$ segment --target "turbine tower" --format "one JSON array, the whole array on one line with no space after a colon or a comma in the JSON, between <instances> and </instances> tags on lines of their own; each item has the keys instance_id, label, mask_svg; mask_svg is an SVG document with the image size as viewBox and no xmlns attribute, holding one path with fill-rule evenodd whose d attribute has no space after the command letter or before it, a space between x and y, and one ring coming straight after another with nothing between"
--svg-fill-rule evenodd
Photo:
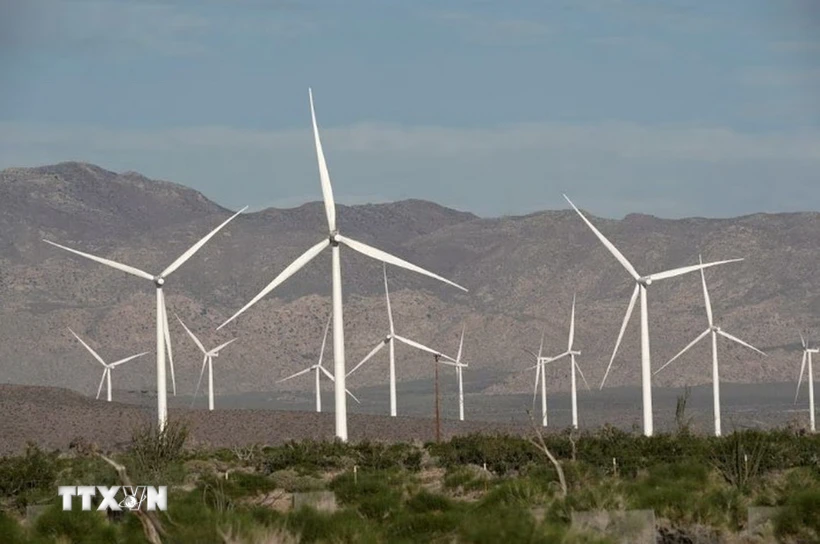
<instances>
[{"instance_id":1,"label":"turbine tower","mask_svg":"<svg viewBox=\"0 0 820 544\"><path fill-rule=\"evenodd\" d=\"M644 276L640 275L633 266L624 256L580 211L565 194L564 197L601 242L629 273L635 282L635 286L619 333L613 353L600 387L602 389L613 363L637 299L640 294L641 344L641 363L643 414L643 430L645 436L653 436L653 429L652 396L651 391L651 367L647 294L647 289L653 282L678 276L713 266L734 262L742 261L744 259L733 259L683 267Z\"/></svg>"},{"instance_id":2,"label":"turbine tower","mask_svg":"<svg viewBox=\"0 0 820 544\"><path fill-rule=\"evenodd\" d=\"M107 379L107 401L112 402L111 370L116 367L129 361L147 354L150 352L145 352L134 355L128 357L109 364L104 361L98 353L94 350L85 342L72 330L68 329L74 336L92 355L98 362L104 366L104 370L102 376L95 399L99 399L104 381Z\"/></svg>"},{"instance_id":3,"label":"turbine tower","mask_svg":"<svg viewBox=\"0 0 820 544\"><path fill-rule=\"evenodd\" d=\"M808 361L808 377L809 401L810 425L811 432L816 432L815 411L814 389L812 359L812 354L816 354L820 353L820 348L810 348L808 343L801 334L801 342L803 350L803 354L800 373L795 398L795 404L798 397L803 375Z\"/></svg>"},{"instance_id":4,"label":"turbine tower","mask_svg":"<svg viewBox=\"0 0 820 544\"><path fill-rule=\"evenodd\" d=\"M345 365L342 293L340 257L340 245L344 245L353 250L380 261L423 274L466 291L464 287L388 253L339 234L336 223L336 212L330 177L319 134L311 89L309 94L313 131L323 197L328 226L328 236L310 248L288 266L254 298L218 328L222 328L303 267L330 245L332 252L332 264L333 348L334 359L336 436L343 441L348 439L345 378L346 374Z\"/></svg>"},{"instance_id":5,"label":"turbine tower","mask_svg":"<svg viewBox=\"0 0 820 544\"><path fill-rule=\"evenodd\" d=\"M316 412L321 413L321 387L320 380L321 374L325 375L333 382L335 382L334 376L322 365L323 355L325 348L328 331L331 323L332 313L328 319L325 329L320 351L318 363L277 381L277 384L305 374L313 370L315 371L316 403ZM355 402L359 403L359 400L347 389L346 393L353 398Z\"/></svg>"},{"instance_id":6,"label":"turbine tower","mask_svg":"<svg viewBox=\"0 0 820 544\"><path fill-rule=\"evenodd\" d=\"M389 329L388 335L375 346L357 365L347 372L346 377L350 376L364 364L379 352L385 345L389 345L390 411L391 417L396 417L397 413L397 396L396 389L397 385L395 365L395 340L412 347L434 355L439 355L449 361L456 362L453 359L417 342L396 334L395 331L386 272L386 265L383 264L383 274L387 308ZM451 364L448 362L443 362L443 364Z\"/></svg>"},{"instance_id":7,"label":"turbine tower","mask_svg":"<svg viewBox=\"0 0 820 544\"><path fill-rule=\"evenodd\" d=\"M179 317L175 314L178 320L203 354L203 361L199 379L195 391L192 401L192 407L195 400L207 364L208 372L208 401L209 411L214 411L213 367L213 358L218 356L221 350L238 339L234 338L208 351L201 342Z\"/></svg>"},{"instance_id":8,"label":"turbine tower","mask_svg":"<svg viewBox=\"0 0 820 544\"><path fill-rule=\"evenodd\" d=\"M157 389L158 427L160 431L164 430L167 420L167 390L165 368L165 348L167 349L171 372L172 383L174 395L176 394L173 362L170 337L163 288L166 278L175 271L190 258L221 229L246 209L247 205L218 226L179 257L158 275L153 275L140 269L73 249L47 240L43 241L69 252L127 273L150 281L154 284L156 292L156 331L157 353Z\"/></svg>"},{"instance_id":9,"label":"turbine tower","mask_svg":"<svg viewBox=\"0 0 820 544\"><path fill-rule=\"evenodd\" d=\"M656 371L655 375L708 335L711 334L712 358L713 398L714 422L715 436L721 436L720 384L718 359L717 350L717 339L718 335L744 346L766 356L764 352L740 339L724 331L718 326L714 324L712 307L703 269L700 270L702 282L703 292L708 322L707 329L686 346L676 355ZM699 257L701 264L703 259Z\"/></svg>"}]
</instances>

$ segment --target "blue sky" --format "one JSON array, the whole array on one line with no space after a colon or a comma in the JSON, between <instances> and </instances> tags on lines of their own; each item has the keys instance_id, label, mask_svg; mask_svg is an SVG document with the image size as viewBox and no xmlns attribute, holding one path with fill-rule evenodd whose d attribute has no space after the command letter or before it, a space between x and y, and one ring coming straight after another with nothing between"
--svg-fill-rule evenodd
<instances>
[{"instance_id":1,"label":"blue sky","mask_svg":"<svg viewBox=\"0 0 820 544\"><path fill-rule=\"evenodd\" d=\"M596 215L618 217L634 211L662 216L730 216L763 211L817 210L820 199L820 7L811 0L541 0L537 1L427 0L0 0L0 168L82 159L116 171L132 170L192 186L226 207L290 207L321 197L309 125L307 87L312 85L337 199L349 204L419 197L488 217L566 207L562 192Z\"/></svg>"}]
</instances>

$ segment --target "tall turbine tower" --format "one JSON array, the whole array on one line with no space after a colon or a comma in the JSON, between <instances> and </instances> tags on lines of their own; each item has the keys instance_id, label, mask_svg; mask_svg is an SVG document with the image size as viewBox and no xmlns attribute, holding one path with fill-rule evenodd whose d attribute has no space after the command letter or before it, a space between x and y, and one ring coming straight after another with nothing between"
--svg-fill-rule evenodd
<instances>
[{"instance_id":1,"label":"tall turbine tower","mask_svg":"<svg viewBox=\"0 0 820 544\"><path fill-rule=\"evenodd\" d=\"M655 372L655 375L708 335L711 334L712 354L713 403L715 436L721 436L720 382L719 377L719 370L717 350L717 336L721 336L755 351L765 356L766 354L760 350L738 338L724 331L718 326L714 325L713 315L710 298L705 279L705 275L703 269L700 270L708 323L707 329L686 346L681 351ZM702 265L702 257L700 261Z\"/></svg>"},{"instance_id":2,"label":"tall turbine tower","mask_svg":"<svg viewBox=\"0 0 820 544\"><path fill-rule=\"evenodd\" d=\"M743 259L733 259L697 265L683 267L644 276L640 275L633 266L623 255L580 211L565 194L564 197L601 242L629 273L635 282L635 287L628 306L616 343L615 347L600 388L603 388L638 297L640 294L641 344L641 366L643 409L643 430L645 436L653 436L652 396L651 391L651 367L647 294L647 289L653 282L678 276L705 268L722 264L741 261Z\"/></svg>"},{"instance_id":3,"label":"tall turbine tower","mask_svg":"<svg viewBox=\"0 0 820 544\"><path fill-rule=\"evenodd\" d=\"M313 101L312 92L309 88L309 96L314 137L324 202L329 231L327 237L309 249L287 267L253 299L218 328L222 328L303 267L330 245L332 252L332 264L333 346L334 359L336 436L343 441L348 441L346 404L344 334L340 256L340 245L344 245L353 250L380 261L423 274L461 289L466 293L467 289L444 278L383 251L341 235L336 224L336 212L330 178L320 139Z\"/></svg>"},{"instance_id":4,"label":"tall turbine tower","mask_svg":"<svg viewBox=\"0 0 820 544\"><path fill-rule=\"evenodd\" d=\"M812 354L816 354L820 353L820 348L810 348L808 343L801 334L801 342L803 349L803 354L800 373L795 400L796 404L803 376L808 361L808 377L809 401L810 425L811 432L816 432L815 411L814 386L813 377L812 358Z\"/></svg>"},{"instance_id":5,"label":"tall turbine tower","mask_svg":"<svg viewBox=\"0 0 820 544\"><path fill-rule=\"evenodd\" d=\"M179 257L158 275L154 275L137 268L66 247L47 240L43 241L72 253L127 273L150 281L154 284L156 293L156 331L157 353L157 389L158 427L160 431L164 430L167 420L167 389L165 369L165 348L167 349L171 365L172 384L175 395L175 382L167 314L163 289L166 278L175 271L190 258L221 229L246 209L247 205L218 226Z\"/></svg>"}]
</instances>

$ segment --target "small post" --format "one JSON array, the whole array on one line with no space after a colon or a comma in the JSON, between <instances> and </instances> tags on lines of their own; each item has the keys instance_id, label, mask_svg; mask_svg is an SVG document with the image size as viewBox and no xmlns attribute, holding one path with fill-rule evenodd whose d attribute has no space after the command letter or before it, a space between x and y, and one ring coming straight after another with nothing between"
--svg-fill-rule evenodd
<instances>
[{"instance_id":1,"label":"small post","mask_svg":"<svg viewBox=\"0 0 820 544\"><path fill-rule=\"evenodd\" d=\"M357 484L357 465L354 465L353 469L354 479L354 484L358 485Z\"/></svg>"},{"instance_id":2,"label":"small post","mask_svg":"<svg viewBox=\"0 0 820 544\"><path fill-rule=\"evenodd\" d=\"M618 472L617 461L615 457L612 458L613 468L613 473L617 478Z\"/></svg>"}]
</instances>

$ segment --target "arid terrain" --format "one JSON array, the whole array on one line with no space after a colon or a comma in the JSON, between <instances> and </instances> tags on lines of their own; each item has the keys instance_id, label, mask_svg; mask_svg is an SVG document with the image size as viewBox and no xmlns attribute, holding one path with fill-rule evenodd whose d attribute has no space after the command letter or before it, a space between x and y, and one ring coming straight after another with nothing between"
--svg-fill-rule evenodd
<instances>
[{"instance_id":1,"label":"arid terrain","mask_svg":"<svg viewBox=\"0 0 820 544\"><path fill-rule=\"evenodd\" d=\"M189 188L81 163L63 163L31 169L7 169L0 173L0 382L58 386L94 394L102 369L67 331L71 326L108 360L155 349L154 296L151 284L44 244L44 238L157 273L230 213ZM388 266L397 332L454 355L462 326L466 326L464 357L471 367L464 375L473 395L532 395L531 359L523 349L537 349L541 331L546 327L545 353L557 353L565 349L572 292L578 296L576 347L582 351L579 362L594 391L602 378L633 286L627 274L571 210L547 211L520 217L482 218L422 201L410 200L386 204L339 207L339 224L345 234L394 253L468 287L466 294L425 278ZM167 281L168 312L176 313L210 346L238 336L214 363L217 395L263 392L309 398L314 381L306 377L279 384L275 381L315 362L329 310L329 254L324 254L226 328L216 333L215 328L253 297L293 259L326 235L322 206L318 202L291 209L268 209L239 216ZM721 379L726 383L796 382L800 359L798 330L812 330L817 342L820 310L820 212L757 215L736 218L668 220L634 213L619 221L589 216L643 274L696 263L700 252L706 261L743 256L746 261L706 271L718 324L767 352L768 357L720 341ZM658 368L707 326L697 273L651 285L649 303L653 367ZM356 363L387 331L380 264L348 251L342 253L348 367ZM653 378L658 387L709 384L711 376L707 341ZM202 357L172 314L171 323L179 394L192 394ZM635 312L607 385L626 386L639 384L638 316ZM155 390L153 354L115 369L114 389ZM432 378L432 360L402 347L396 349L399 381L406 383ZM348 380L353 390L387 383L386 349ZM569 385L567 364L550 368L549 391L567 392ZM454 378L445 368L441 374L451 388Z\"/></svg>"},{"instance_id":2,"label":"arid terrain","mask_svg":"<svg viewBox=\"0 0 820 544\"><path fill-rule=\"evenodd\" d=\"M34 386L0 385L0 455L20 453L29 441L47 449L67 449L76 438L93 442L105 449L116 450L128 446L134 427L155 421L156 403L154 395L117 390L114 396L123 402L95 400L64 388ZM277 445L290 440L315 439L333 440L334 434L333 412L315 413L308 398L278 399L269 395L248 394L240 396L216 397L217 409L212 413L203 408L202 398L192 410L189 397L169 397L171 418L184 420L190 425L192 445L215 447L246 446L256 444ZM435 437L432 395L412 386L401 409L412 417L385 417L387 398L370 389L364 390L362 406L351 405L348 423L352 442L366 439L393 442L432 441ZM729 385L724 392L723 422L726 432L748 428L769 428L790 425L803 428L807 425L806 399L795 407L791 401L791 384ZM497 395L487 398L479 393L467 395L467 421L458 422L453 395L442 394L441 437L477 433L532 434L532 424L527 411L532 405L527 395ZM638 429L640 421L639 389L614 387L599 392L583 392L579 398L581 428L589 431L609 423L627 431ZM686 418L695 432L709 435L712 431L710 388L693 388L686 412ZM659 389L654 393L656 428L659 432L676 430L675 405L681 390ZM557 394L550 397L550 424L546 433L563 432L570 424L568 394ZM325 393L326 404L332 404L332 393Z\"/></svg>"}]
</instances>

